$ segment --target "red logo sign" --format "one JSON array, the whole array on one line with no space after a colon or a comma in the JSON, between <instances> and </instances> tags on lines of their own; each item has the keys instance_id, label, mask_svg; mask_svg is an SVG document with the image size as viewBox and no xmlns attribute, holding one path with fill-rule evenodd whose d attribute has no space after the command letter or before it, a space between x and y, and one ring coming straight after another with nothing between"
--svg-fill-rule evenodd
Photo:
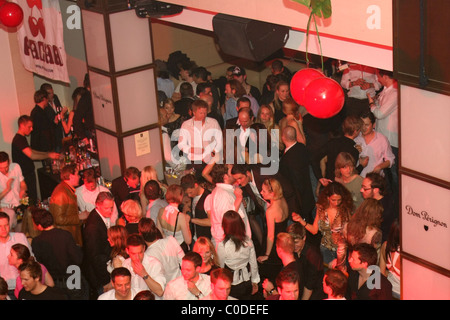
<instances>
[{"instance_id":1,"label":"red logo sign","mask_svg":"<svg viewBox=\"0 0 450 320\"><path fill-rule=\"evenodd\" d=\"M34 37L38 36L40 32L44 39L46 35L44 21L42 17L42 1L40 0L28 0L26 1L31 11L31 13L28 19L28 23L30 31L33 36ZM36 6L37 10L34 10ZM37 16L35 13L38 12Z\"/></svg>"}]
</instances>

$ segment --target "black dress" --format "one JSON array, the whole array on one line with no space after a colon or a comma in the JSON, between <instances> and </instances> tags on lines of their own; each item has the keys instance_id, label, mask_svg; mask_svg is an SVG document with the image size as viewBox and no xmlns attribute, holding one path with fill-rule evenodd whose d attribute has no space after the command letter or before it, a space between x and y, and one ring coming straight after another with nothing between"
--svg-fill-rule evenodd
<instances>
[{"instance_id":1,"label":"black dress","mask_svg":"<svg viewBox=\"0 0 450 320\"><path fill-rule=\"evenodd\" d=\"M167 130L169 137L172 137L173 132L178 129L180 129L183 122L184 122L185 118L184 116L179 116L177 119L164 125L164 126ZM173 140L175 139L171 139L171 148L173 148L178 144L178 140L177 138L174 142Z\"/></svg>"}]
</instances>

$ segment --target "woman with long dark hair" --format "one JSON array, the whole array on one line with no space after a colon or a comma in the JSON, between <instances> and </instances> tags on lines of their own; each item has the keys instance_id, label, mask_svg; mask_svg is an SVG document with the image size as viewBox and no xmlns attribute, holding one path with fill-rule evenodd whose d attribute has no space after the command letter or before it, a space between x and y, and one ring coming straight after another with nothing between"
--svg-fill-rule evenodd
<instances>
[{"instance_id":1,"label":"woman with long dark hair","mask_svg":"<svg viewBox=\"0 0 450 320\"><path fill-rule=\"evenodd\" d=\"M382 238L381 224L383 215L383 206L378 200L371 198L364 200L362 204L359 206L354 214L345 225L343 235L337 249L337 260L335 268L337 268L346 273L347 251L348 247L351 247L361 243L365 243L374 247L379 254Z\"/></svg>"},{"instance_id":2,"label":"woman with long dark hair","mask_svg":"<svg viewBox=\"0 0 450 320\"><path fill-rule=\"evenodd\" d=\"M233 280L231 288L230 296L242 300L250 299L258 290L258 286L260 279L256 257L256 253L251 239L246 234L246 230L244 222L237 211L230 210L225 213L223 217L222 224L225 236L224 240L218 244L217 251L221 267L226 268L231 270L233 274Z\"/></svg>"},{"instance_id":3,"label":"woman with long dark hair","mask_svg":"<svg viewBox=\"0 0 450 320\"><path fill-rule=\"evenodd\" d=\"M27 263L31 261L35 261L35 259L32 255L28 247L20 243L15 243L17 244L12 245L10 250L10 254L8 256L8 263L13 266L14 266L19 270L20 265ZM54 288L54 281L50 274L44 265L40 264L42 270L42 274L41 283ZM16 279L16 285L14 295L18 298L20 292L23 287L22 282L19 275Z\"/></svg>"},{"instance_id":4,"label":"woman with long dark hair","mask_svg":"<svg viewBox=\"0 0 450 320\"><path fill-rule=\"evenodd\" d=\"M108 241L111 247L111 252L110 259L107 264L107 268L110 273L116 268L121 267L124 260L128 258L128 255L126 251L126 242L128 235L128 231L124 226L120 225L116 225L110 227L107 231Z\"/></svg>"},{"instance_id":5,"label":"woman with long dark hair","mask_svg":"<svg viewBox=\"0 0 450 320\"><path fill-rule=\"evenodd\" d=\"M341 184L337 182L330 182L320 193L316 205L317 212L313 224L308 223L298 214L294 212L292 215L294 221L301 223L309 232L315 235L320 231L322 235L320 248L324 259L324 263L328 264L333 260L337 258L337 249L343 235L344 224L349 221L353 207L353 200L350 192Z\"/></svg>"}]
</instances>

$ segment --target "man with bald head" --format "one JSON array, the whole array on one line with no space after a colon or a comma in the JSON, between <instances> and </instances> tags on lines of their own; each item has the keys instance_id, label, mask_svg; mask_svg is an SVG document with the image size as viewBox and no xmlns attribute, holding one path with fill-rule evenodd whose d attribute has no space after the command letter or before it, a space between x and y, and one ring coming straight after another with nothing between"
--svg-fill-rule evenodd
<instances>
[{"instance_id":1,"label":"man with bald head","mask_svg":"<svg viewBox=\"0 0 450 320\"><path fill-rule=\"evenodd\" d=\"M312 224L312 211L315 205L315 201L310 178L309 165L309 159L305 145L297 142L296 129L291 126L287 126L283 129L281 138L286 147L280 161L280 174L290 181L296 192L300 201L301 210L300 214L306 221L310 221Z\"/></svg>"},{"instance_id":2,"label":"man with bald head","mask_svg":"<svg viewBox=\"0 0 450 320\"><path fill-rule=\"evenodd\" d=\"M236 108L237 114L239 114L239 110L246 108L250 109L251 104L250 100L246 97L242 96L244 97L239 98L236 103ZM228 129L235 129L240 123L238 117L234 117L227 120L226 119L225 128Z\"/></svg>"}]
</instances>

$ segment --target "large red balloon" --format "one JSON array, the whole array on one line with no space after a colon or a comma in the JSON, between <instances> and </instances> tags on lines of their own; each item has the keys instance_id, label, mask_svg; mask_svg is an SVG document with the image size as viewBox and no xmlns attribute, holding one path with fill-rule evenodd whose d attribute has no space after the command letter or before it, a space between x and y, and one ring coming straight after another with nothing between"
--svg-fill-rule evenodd
<instances>
[{"instance_id":1,"label":"large red balloon","mask_svg":"<svg viewBox=\"0 0 450 320\"><path fill-rule=\"evenodd\" d=\"M320 78L325 77L323 73L322 73L316 69L310 68L302 69L295 73L291 80L290 85L290 90L292 98L300 105L304 106L305 100L305 90L309 83L314 80Z\"/></svg>"},{"instance_id":2,"label":"large red balloon","mask_svg":"<svg viewBox=\"0 0 450 320\"><path fill-rule=\"evenodd\" d=\"M339 113L342 109L345 101L345 97L344 92L340 84L331 78L324 77L311 81L305 90L305 107L310 114L314 117L324 119L332 117Z\"/></svg>"},{"instance_id":3,"label":"large red balloon","mask_svg":"<svg viewBox=\"0 0 450 320\"><path fill-rule=\"evenodd\" d=\"M23 11L21 7L17 4L12 2L5 2L0 8L0 22L7 27L17 27L22 22L23 18Z\"/></svg>"}]
</instances>

